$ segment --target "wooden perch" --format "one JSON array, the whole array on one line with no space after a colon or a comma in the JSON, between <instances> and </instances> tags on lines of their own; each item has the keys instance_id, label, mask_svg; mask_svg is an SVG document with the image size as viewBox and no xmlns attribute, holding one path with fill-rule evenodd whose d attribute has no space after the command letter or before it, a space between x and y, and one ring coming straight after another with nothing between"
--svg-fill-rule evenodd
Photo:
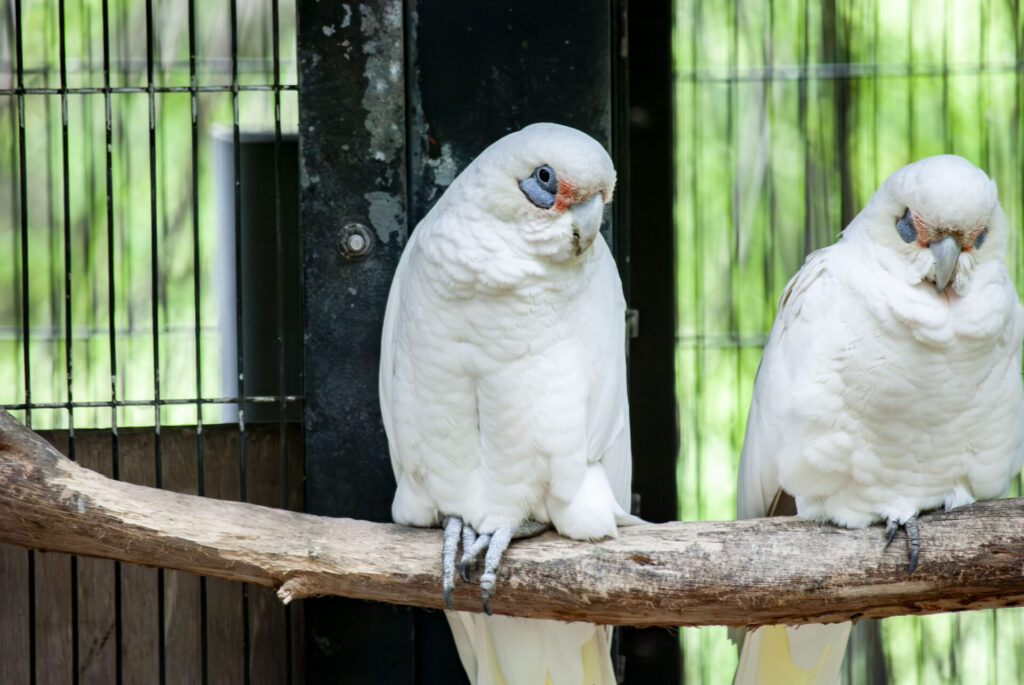
<instances>
[{"instance_id":1,"label":"wooden perch","mask_svg":"<svg viewBox=\"0 0 1024 685\"><path fill-rule=\"evenodd\" d=\"M789 517L735 522L670 523L621 529L619 538L592 544L567 540L552 533L514 543L504 557L491 606L497 614L642 626L829 622L848 619L1014 606L1024 601L1024 500L999 500L923 517L920 524L922 551L918 571L908 577L906 540L902 535L884 552L882 529L846 530ZM317 516L181 494L110 480L68 460L47 442L0 409L0 542L175 569L274 587L283 601L329 594L441 609L440 531ZM454 595L456 609L481 611L478 587L458 581Z\"/></svg>"}]
</instances>

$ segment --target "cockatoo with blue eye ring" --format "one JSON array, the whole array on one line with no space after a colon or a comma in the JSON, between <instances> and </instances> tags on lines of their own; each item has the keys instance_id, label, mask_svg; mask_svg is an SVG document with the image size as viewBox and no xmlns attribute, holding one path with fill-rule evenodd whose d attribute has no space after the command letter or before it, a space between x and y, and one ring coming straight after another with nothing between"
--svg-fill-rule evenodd
<instances>
[{"instance_id":1,"label":"cockatoo with blue eye ring","mask_svg":"<svg viewBox=\"0 0 1024 685\"><path fill-rule=\"evenodd\" d=\"M392 512L397 524L444 527L441 586L450 609L460 540L463 552L457 566L465 579L481 554L485 557L479 583L487 614L500 558L512 538L538 533L551 524L563 536L587 541L616 536L618 526L640 522L626 512L630 496L631 462L625 366L625 304L615 262L599 232L605 203L611 200L616 175L610 158L598 142L575 129L553 124L535 124L494 142L459 175L413 232L395 273L384 320L379 388L382 413L397 483ZM609 654L611 628L583 623L566 623L449 611L448 616L460 657L473 684L570 685L616 682Z\"/></svg>"},{"instance_id":2,"label":"cockatoo with blue eye ring","mask_svg":"<svg viewBox=\"0 0 1024 685\"><path fill-rule=\"evenodd\" d=\"M1024 395L1020 370L1024 312L1004 261L1008 230L994 182L968 161L952 154L926 158L899 169L884 182L834 245L812 253L784 290L755 381L740 465L737 508L740 519L788 513L853 528L886 522L886 547L900 527L907 532L910 572L927 560L927 549L919 550L918 513L1003 496L1024 458ZM792 628L773 626L749 632L742 643L737 683L793 682L837 683L850 623Z\"/></svg>"}]
</instances>

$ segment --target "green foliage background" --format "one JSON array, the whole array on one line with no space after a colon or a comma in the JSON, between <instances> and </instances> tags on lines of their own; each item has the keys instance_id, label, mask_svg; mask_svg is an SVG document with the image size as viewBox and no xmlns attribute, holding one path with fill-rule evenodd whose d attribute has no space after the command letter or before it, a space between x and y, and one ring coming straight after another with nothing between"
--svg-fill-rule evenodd
<instances>
[{"instance_id":1,"label":"green foliage background","mask_svg":"<svg viewBox=\"0 0 1024 685\"><path fill-rule=\"evenodd\" d=\"M733 518L736 470L754 376L781 290L809 252L831 243L889 173L914 159L943 152L964 155L995 178L1011 228L1008 261L1019 290L1024 283L1021 106L1024 102L1022 26L1019 3L1001 1L845 0L756 2L675 1L676 226L678 329L676 376L681 440L678 473L681 520ZM892 619L858 628L843 676L850 682L867 682L883 667L892 683L1017 683L1024 677L1024 613L1017 609ZM737 656L723 628L682 629L686 682L730 683ZM1020 495L1019 477L1011 494Z\"/></svg>"},{"instance_id":2,"label":"green foliage background","mask_svg":"<svg viewBox=\"0 0 1024 685\"><path fill-rule=\"evenodd\" d=\"M0 404L57 403L68 401L65 299L70 290L71 396L74 401L150 401L159 377L161 398L220 397L218 310L212 287L217 244L212 135L216 126L230 131L234 117L232 92L198 92L196 106L198 146L193 156L190 92L155 93L153 104L154 145L151 152L149 93L111 93L111 187L106 182L106 101L103 93L67 94L67 164L64 159L61 97L52 93L26 93L22 118L17 95L0 95L0 257L0 379ZM99 0L65 1L65 42L68 88L100 88L104 86L103 3ZM108 0L110 86L147 88L146 3L130 0ZM59 88L59 3L55 0L25 0L21 3L24 85L28 88ZM153 2L153 86L190 87L188 3ZM230 3L195 1L197 87L231 86ZM239 85L273 84L271 0L237 0ZM74 409L74 427L155 424L153 407L123 406ZM237 117L242 131L274 130L274 99L269 90L240 91ZM6 0L0 22L0 90L17 87L13 0ZM295 3L279 2L281 83L295 85ZM195 404L163 406L159 411L161 423L195 424L199 415ZM68 428L67 409L36 409L30 417L34 428ZM294 132L297 127L297 98L294 90L281 93L282 129ZM23 264L19 189L23 180L27 198L27 264ZM19 162L19 121L24 119L25 175L22 180ZM30 274L27 309L22 307L22 270ZM159 364L154 364L153 311L157 316ZM218 420L221 407L203 406L204 420ZM28 384L22 328L28 313ZM202 353L197 361L195 338L197 301ZM193 173L197 176L198 214L193 216ZM110 355L110 328L116 340L116 369ZM197 298L192 274L198 269L200 290ZM112 204L112 223L107 218L108 191ZM151 200L155 201L156 227L151 220ZM65 218L65 171L68 200Z\"/></svg>"}]
</instances>

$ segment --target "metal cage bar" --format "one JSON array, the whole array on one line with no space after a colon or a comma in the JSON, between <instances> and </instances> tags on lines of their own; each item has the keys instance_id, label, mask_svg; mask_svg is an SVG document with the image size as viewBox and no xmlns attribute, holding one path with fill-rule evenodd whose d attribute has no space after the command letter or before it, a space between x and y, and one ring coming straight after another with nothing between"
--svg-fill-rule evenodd
<instances>
[{"instance_id":1,"label":"metal cage bar","mask_svg":"<svg viewBox=\"0 0 1024 685\"><path fill-rule=\"evenodd\" d=\"M278 375L278 408L282 419L286 416L287 404L284 398L287 385L287 371L285 321L285 288L286 278L282 207L281 156L282 133L281 112L280 71L280 51L279 0L271 0L273 84L274 132L273 162L274 184L274 209L277 313ZM289 502L288 484L289 480L287 435L286 425L283 420L278 423L278 440L280 471L280 508L288 508ZM285 668L286 684L291 685L293 676L292 663L293 659L290 635L292 622L291 606L286 605L283 609L286 628L285 651Z\"/></svg>"},{"instance_id":2,"label":"metal cage bar","mask_svg":"<svg viewBox=\"0 0 1024 685\"><path fill-rule=\"evenodd\" d=\"M191 120L190 140L192 161L191 166L193 287L195 365L196 383L196 462L198 477L197 489L200 496L205 496L205 471L203 423L202 383L201 290L200 265L199 159L198 111L199 107L197 88L198 83L196 67L196 31L195 0L188 0L189 79ZM200 595L200 661L202 684L206 685L209 680L208 625L208 602L206 577L201 577L199 581Z\"/></svg>"},{"instance_id":3,"label":"metal cage bar","mask_svg":"<svg viewBox=\"0 0 1024 685\"><path fill-rule=\"evenodd\" d=\"M237 211L242 198L239 146L250 118L239 97L265 95L273 101L275 218L278 246L287 237L279 195L286 180L294 177L279 153L294 122L294 99L287 119L282 114L283 93L297 93L293 65L284 84L283 45L294 46L294 23L286 30L278 0L265 7L234 2L222 11L190 1L179 9L152 2L90 5L62 0L32 4L12 0L3 14L13 54L0 65L12 73L0 92L11 104L11 196L15 321L0 321L0 342L17 351L17 385L0 406L20 413L31 428L60 427L45 433L73 457L95 459L98 431L80 430L99 423L107 435L106 458L114 478L136 478L125 470L125 448L139 452L138 412L147 410L152 421L147 476L158 486L181 487L170 480L181 431L166 421L188 407L195 413L194 466L200 494L206 494L209 450L206 412L217 406L270 406L282 410L303 405L304 396L287 385L283 368L277 386L250 393L218 391L206 383L210 377L208 312L211 296L205 260L210 231L204 185L209 177L206 111L215 111L229 96L234 153L232 198ZM25 672L30 683L58 677L77 683L94 661L85 625L87 575L96 573L95 562L24 552L27 616ZM158 637L140 642L125 629L128 612L121 564L100 569L113 592L110 681L139 678L137 664L128 678L126 640L153 646L156 665L146 676L165 683L177 676L176 656L184 639L191 651L196 641L173 626L171 572L156 571L155 620L149 623ZM249 500L255 481L266 474L247 460L250 447L266 459L266 426L249 426L242 408L236 425L238 451L234 474L243 498ZM283 416L274 427L277 460L273 469L281 485L270 504L295 507L296 432ZM252 614L253 594L243 589L229 620L241 613L239 670L245 683L265 677L253 673L255 639L265 646L264 616ZM191 321L184 325L173 311L168 263L183 248L171 244L189 221ZM198 583L198 667L206 683L219 657L213 653L206 579ZM69 642L40 633L55 600L70 611ZM203 54L202 18L230 26L231 44L208 48L224 57ZM189 386L172 377L181 367L170 336L190 337ZM287 623L281 648L288 683L293 675L291 608L280 610ZM166 16L180 17L188 28L173 35L189 40L186 54L167 39ZM46 574L57 572L71 584L55 599ZM138 380L139 343L148 348L148 382ZM147 592L149 576L140 578L133 567L130 593ZM222 427L213 426L217 450L230 443ZM236 326L242 343L243 304L239 294ZM56 640L69 652L55 660L49 650ZM283 303L278 301L278 339L284 337ZM142 226L144 214L150 230L128 235L128 225ZM187 100L191 112L187 121L175 98ZM278 255L278 297L285 267ZM176 214L172 204L183 199L188 209ZM38 372L52 358L54 375ZM201 83L203 68L215 75L211 82ZM230 83L220 83L218 73L230 74ZM149 238L144 262L137 257ZM242 219L235 211L236 237Z\"/></svg>"}]
</instances>

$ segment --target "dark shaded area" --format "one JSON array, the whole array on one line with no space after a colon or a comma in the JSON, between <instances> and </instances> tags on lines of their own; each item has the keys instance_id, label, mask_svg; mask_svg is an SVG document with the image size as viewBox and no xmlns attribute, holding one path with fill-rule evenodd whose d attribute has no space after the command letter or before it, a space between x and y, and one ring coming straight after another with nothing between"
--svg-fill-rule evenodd
<instances>
[{"instance_id":1,"label":"dark shaded area","mask_svg":"<svg viewBox=\"0 0 1024 685\"><path fill-rule=\"evenodd\" d=\"M630 339L628 363L633 456L633 491L639 495L639 515L652 523L678 519L676 472L678 435L674 364L676 321L674 278L674 237L673 210L674 184L672 112L672 3L667 0L634 1L628 4L626 33L628 50L628 100L620 90L619 103L628 102L628 121L616 122L620 132L628 127L628 167L619 166L620 176L628 180L628 233L627 296L630 307L638 311L637 337ZM680 682L681 653L677 631L658 628L621 630L621 648L625 661L625 683Z\"/></svg>"},{"instance_id":2,"label":"dark shaded area","mask_svg":"<svg viewBox=\"0 0 1024 685\"><path fill-rule=\"evenodd\" d=\"M394 482L377 402L377 375L381 321L392 274L401 251L402 235L388 234L363 261L346 261L337 251L343 225L353 222L371 226L369 192L386 193L404 214L405 154L372 139L365 105L367 56L363 43L374 42L378 55L402 42L401 22L382 21L389 10L393 13L398 3L380 3L354 12L347 27L341 27L339 8L332 3L303 2L298 4L298 36L301 175L300 198L304 287L304 340L307 512L388 522ZM331 597L307 602L306 645L308 683L411 683L414 675L413 616L410 609ZM404 127L401 92L375 104L378 125L394 122Z\"/></svg>"},{"instance_id":3,"label":"dark shaded area","mask_svg":"<svg viewBox=\"0 0 1024 685\"><path fill-rule=\"evenodd\" d=\"M296 135L282 136L276 154L274 133L242 133L239 140L241 228L242 311L243 370L246 396L300 396L302 392L302 331L301 256L299 250L298 211L298 139ZM222 395L235 396L238 391L238 355L236 335L236 300L233 135L229 132L216 136L214 151L218 212L217 291L222 351L221 361ZM299 403L259 402L243 402L246 422L301 421L302 411ZM282 271L278 282L277 219L278 203L280 208ZM236 420L237 408L230 404L222 420ZM279 177L280 193L275 182L275 170ZM278 312L283 313L283 322L278 322ZM279 291L284 301L279 303Z\"/></svg>"},{"instance_id":4,"label":"dark shaded area","mask_svg":"<svg viewBox=\"0 0 1024 685\"><path fill-rule=\"evenodd\" d=\"M453 172L462 169L488 145L504 135L535 122L548 121L572 126L586 132L609 147L611 142L611 18L609 1L568 0L555 6L539 1L500 3L460 0L441 2L420 1L408 3L407 13L409 197L409 226L414 226L442 193Z\"/></svg>"}]
</instances>

